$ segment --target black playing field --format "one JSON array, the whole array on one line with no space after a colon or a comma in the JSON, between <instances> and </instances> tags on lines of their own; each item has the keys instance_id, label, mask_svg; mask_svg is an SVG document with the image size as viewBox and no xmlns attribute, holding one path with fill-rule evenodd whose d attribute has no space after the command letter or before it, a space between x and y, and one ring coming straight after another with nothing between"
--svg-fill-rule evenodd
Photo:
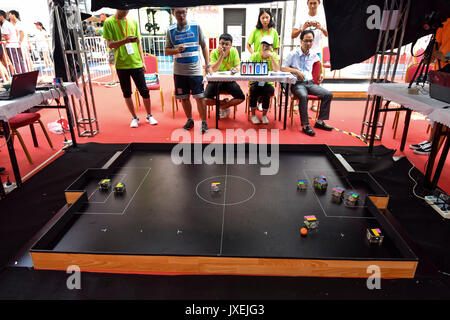
<instances>
[{"instance_id":1,"label":"black playing field","mask_svg":"<svg viewBox=\"0 0 450 320\"><path fill-rule=\"evenodd\" d=\"M65 254L71 258L63 263L83 263L81 257L95 255L100 261L87 263L83 269L93 271L202 273L249 274L275 274L292 261L309 264L308 272L292 273L296 275L328 275L361 276L361 271L351 273L362 266L344 265L363 262L364 267L377 261L388 270L401 270L400 273L387 273L385 277L410 277L414 275L417 258L382 214L382 209L387 205L388 195L369 173L355 172L325 145L295 146L280 146L279 158L272 154L271 165L251 164L248 149L244 155L228 156L225 148L222 164L175 164L171 157L172 144L131 144L101 169L89 169L66 190L68 202L73 203L65 213L31 250L35 266L44 269L61 269L64 264L53 264L51 254ZM155 267L153 259L146 268L134 268L134 257L141 259L176 258L175 265L192 264L191 257L214 258L212 271L205 271L204 267L186 268ZM333 202L331 194L334 187L342 187L346 194L351 191L360 195L355 206ZM319 221L319 228L309 231L305 238L300 235L304 216L315 215ZM367 229L379 228L385 237L381 245L369 244L366 235ZM242 268L242 264L260 264L261 258L276 267L265 271ZM313 186L314 176L324 175L328 184L326 192L317 192ZM107 178L111 180L111 189L100 190L98 182ZM261 168L278 167L276 175L261 175ZM299 179L310 182L306 191L299 191L296 184ZM113 263L103 268L110 257L123 259L119 268ZM126 187L124 194L115 194L113 189L121 181ZM211 189L212 183L218 183L220 189L217 193ZM317 269L317 262L328 261L323 268ZM338 270L329 273L323 269ZM243 261L233 258L249 258ZM220 268L221 262L228 267ZM332 265L337 261L338 267Z\"/></svg>"}]
</instances>

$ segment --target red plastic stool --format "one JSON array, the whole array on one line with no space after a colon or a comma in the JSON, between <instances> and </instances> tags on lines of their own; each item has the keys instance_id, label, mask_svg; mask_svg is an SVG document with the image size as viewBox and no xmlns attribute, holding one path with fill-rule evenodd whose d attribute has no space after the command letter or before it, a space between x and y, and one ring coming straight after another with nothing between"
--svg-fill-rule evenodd
<instances>
[{"instance_id":1,"label":"red plastic stool","mask_svg":"<svg viewBox=\"0 0 450 320\"><path fill-rule=\"evenodd\" d=\"M20 134L16 129L29 125L32 133L34 143L36 147L38 147L33 124L35 123L39 123L50 146L53 150L53 146L49 136L40 118L41 117L39 113L21 113L9 119L9 125L11 129L11 138L14 143L14 136L17 136L27 157L28 161L32 164L33 163L30 155Z\"/></svg>"}]
</instances>

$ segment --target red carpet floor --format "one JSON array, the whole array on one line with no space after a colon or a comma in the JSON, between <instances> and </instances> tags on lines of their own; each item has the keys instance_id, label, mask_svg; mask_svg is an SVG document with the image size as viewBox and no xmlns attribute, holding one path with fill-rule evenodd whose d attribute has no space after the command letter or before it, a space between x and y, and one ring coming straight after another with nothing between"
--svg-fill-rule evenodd
<instances>
[{"instance_id":1,"label":"red carpet floor","mask_svg":"<svg viewBox=\"0 0 450 320\"><path fill-rule=\"evenodd\" d=\"M108 88L100 86L94 86L95 101L98 119L99 133L93 137L77 137L77 143L84 143L92 142L105 143L154 142L156 143L179 142L172 139L172 134L177 134L176 129L182 128L186 119L180 103L175 119L172 118L172 107L171 96L173 89L173 81L171 76L163 74L162 79L164 94L164 112L161 111L159 92L151 92L152 108L153 115L160 123L153 127L145 121L145 110L143 106L139 109L140 124L139 128L129 128L131 117L124 103L119 86ZM327 132L320 130L316 130L316 137L310 137L300 132L299 114L294 115L294 123L291 127L289 118L287 129L282 131L282 122L273 120L273 108L269 114L270 124L256 126L247 120L244 102L238 108L235 119L230 118L219 121L222 137L225 133L225 129L268 129L279 129L279 142L283 144L324 144L340 146L366 146L363 142L356 138L338 131ZM33 158L33 164L29 164L19 142L15 141L15 148L22 176L23 177L34 170L40 164L49 158L62 148L64 139L63 135L49 132L54 145L54 150L50 149L40 129L36 128L39 144L38 149L33 146L29 129L25 127L19 129ZM360 134L365 105L365 101L332 101L330 120L326 123L341 130ZM388 116L382 141L375 142L392 149L399 149L404 114L401 115L396 139L393 138L392 122L395 114L391 112ZM421 142L427 138L426 128L428 123L425 119L411 120L407 141L407 145ZM414 154L407 146L403 152L397 151L396 155L404 155L423 173L426 166L427 156ZM0 167L5 167L6 171L1 174L3 183L8 175L12 181L14 181L7 150L3 140L0 146ZM447 158L438 186L450 194L450 160ZM57 110L40 110L44 124L55 121L60 117ZM208 120L209 131L203 138L203 142L213 142L217 132L210 129L215 128L214 114ZM199 118L195 102L192 101L196 126L195 130L189 132L192 138L195 132L199 132ZM247 88L246 83L241 83L241 88ZM316 116L310 110L310 116ZM66 138L70 139L70 134L66 134ZM61 111L61 115L65 116L65 112ZM195 133L195 137L202 136Z\"/></svg>"}]
</instances>

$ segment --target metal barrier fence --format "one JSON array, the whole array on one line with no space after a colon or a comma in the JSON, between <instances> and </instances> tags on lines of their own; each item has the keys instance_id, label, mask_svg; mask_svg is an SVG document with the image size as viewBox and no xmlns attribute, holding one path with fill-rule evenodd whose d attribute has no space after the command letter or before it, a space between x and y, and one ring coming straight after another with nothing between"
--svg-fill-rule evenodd
<instances>
[{"instance_id":1,"label":"metal barrier fence","mask_svg":"<svg viewBox=\"0 0 450 320\"><path fill-rule=\"evenodd\" d=\"M109 54L105 39L99 36L94 37L84 37L85 46L79 46L82 48L84 47L87 51L87 56L91 80L95 82L109 82L111 73L111 70L108 61ZM83 54L82 56L83 60L84 58ZM81 43L81 38L79 40ZM82 61L85 63L87 61Z\"/></svg>"},{"instance_id":2,"label":"metal barrier fence","mask_svg":"<svg viewBox=\"0 0 450 320\"><path fill-rule=\"evenodd\" d=\"M166 56L164 52L165 48L166 41L165 40L165 36L142 36L142 46L144 53L148 53L153 55L157 57L158 63L158 73L173 73L173 56Z\"/></svg>"},{"instance_id":3,"label":"metal barrier fence","mask_svg":"<svg viewBox=\"0 0 450 320\"><path fill-rule=\"evenodd\" d=\"M112 80L111 77L112 71L109 62L109 49L107 47L105 39L99 36L93 37L85 37L85 47L88 52L87 57L92 81L99 83L106 83ZM144 54L145 52L156 56L158 61L158 69L159 73L172 73L173 69L173 57L165 56L164 52L165 46L165 36L143 36L141 41Z\"/></svg>"}]
</instances>

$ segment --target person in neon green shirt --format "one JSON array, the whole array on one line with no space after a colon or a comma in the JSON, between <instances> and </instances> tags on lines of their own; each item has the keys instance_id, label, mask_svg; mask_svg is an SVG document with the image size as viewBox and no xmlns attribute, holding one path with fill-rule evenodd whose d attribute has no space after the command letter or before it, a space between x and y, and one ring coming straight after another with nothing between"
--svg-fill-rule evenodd
<instances>
[{"instance_id":1,"label":"person in neon green shirt","mask_svg":"<svg viewBox=\"0 0 450 320\"><path fill-rule=\"evenodd\" d=\"M219 47L210 53L210 59L211 67L213 72L222 71L226 71L239 72L240 60L238 51L232 46L232 36L228 34L222 34L219 38ZM231 95L233 97L230 101L226 98L220 101L220 118L224 118L228 116L230 112L230 107L238 105L245 100L245 96L239 85L235 81L227 82L219 82L219 92L223 92ZM214 83L208 83L205 91L206 103L208 105L215 105L215 97L216 89Z\"/></svg>"},{"instance_id":2,"label":"person in neon green shirt","mask_svg":"<svg viewBox=\"0 0 450 320\"><path fill-rule=\"evenodd\" d=\"M136 114L131 96L132 95L131 78L132 78L143 99L145 108L147 112L147 116L146 120L153 125L158 123L151 113L151 104L149 92L145 79L145 67L142 48L140 38L141 38L136 21L127 17L129 10L117 10L115 15L111 16L105 20L103 28L103 37L107 40L107 44L109 48L114 50L115 66L120 83L121 88L127 107L133 118L130 127L134 128L138 127L139 120Z\"/></svg>"},{"instance_id":3,"label":"person in neon green shirt","mask_svg":"<svg viewBox=\"0 0 450 320\"><path fill-rule=\"evenodd\" d=\"M273 38L273 42L272 51L276 51L278 54L279 42L279 37L278 33L274 27L275 25L270 10L266 9L261 9L258 17L258 21L255 29L251 33L248 38L246 47L248 51L252 54L255 52L261 52L261 40L264 36L268 35ZM254 46L252 49L252 45Z\"/></svg>"},{"instance_id":4,"label":"person in neon green shirt","mask_svg":"<svg viewBox=\"0 0 450 320\"><path fill-rule=\"evenodd\" d=\"M267 114L270 104L270 99L275 90L273 82L259 82L251 81L250 83L249 96L249 105L252 115L251 120L253 124L260 124L258 123L268 124ZM264 36L261 40L261 45L262 51L253 53L248 60L254 62L268 62L268 71L276 71L276 72L280 70L278 53L272 51L273 47L273 40L271 36ZM263 115L260 121L256 115L256 111L257 103L260 98L262 102Z\"/></svg>"}]
</instances>

